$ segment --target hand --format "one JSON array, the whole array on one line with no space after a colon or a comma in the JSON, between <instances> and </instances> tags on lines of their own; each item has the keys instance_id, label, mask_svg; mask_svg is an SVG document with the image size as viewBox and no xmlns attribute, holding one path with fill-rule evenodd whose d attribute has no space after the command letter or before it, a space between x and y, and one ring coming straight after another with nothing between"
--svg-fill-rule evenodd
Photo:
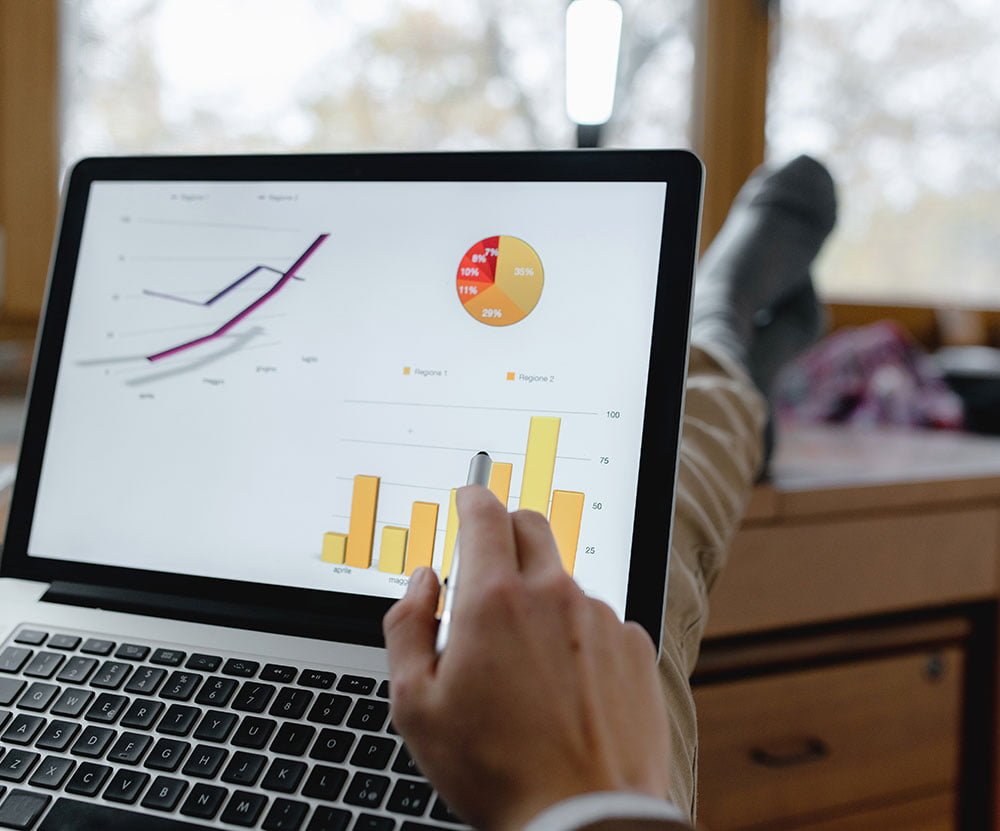
<instances>
[{"instance_id":1,"label":"hand","mask_svg":"<svg viewBox=\"0 0 1000 831\"><path fill-rule=\"evenodd\" d=\"M630 791L664 798L668 786L669 730L654 648L648 634L635 623L622 623L606 604L586 597L562 567L548 522L532 510L509 514L488 490L472 486L459 490L461 582L455 599L449 643L439 660L434 652L439 581L429 568L414 572L407 594L388 612L383 623L390 666L393 718L417 764L453 810L478 829L501 831L519 828L544 809L571 796L598 791Z\"/></svg>"}]
</instances>

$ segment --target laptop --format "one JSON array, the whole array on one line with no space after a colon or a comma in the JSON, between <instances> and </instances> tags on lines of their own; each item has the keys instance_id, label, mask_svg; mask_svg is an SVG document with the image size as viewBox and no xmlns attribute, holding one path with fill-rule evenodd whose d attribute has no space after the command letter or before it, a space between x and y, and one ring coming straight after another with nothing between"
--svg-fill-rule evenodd
<instances>
[{"instance_id":1,"label":"laptop","mask_svg":"<svg viewBox=\"0 0 1000 831\"><path fill-rule=\"evenodd\" d=\"M661 639L702 179L701 163L687 151L560 152L137 158L86 159L72 169L64 196L0 571L0 829L128 829L261 828L269 831L456 828L462 825L424 780L392 724L381 620L421 564L449 575L458 528L453 495L478 450L492 457L489 487L508 507L539 510L549 517L564 566L586 591Z\"/></svg>"}]
</instances>

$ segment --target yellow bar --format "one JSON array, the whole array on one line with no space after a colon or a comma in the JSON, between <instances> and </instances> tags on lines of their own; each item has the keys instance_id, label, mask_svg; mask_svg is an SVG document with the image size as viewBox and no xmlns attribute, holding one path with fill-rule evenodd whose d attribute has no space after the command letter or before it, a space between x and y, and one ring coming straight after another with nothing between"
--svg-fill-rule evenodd
<instances>
[{"instance_id":1,"label":"yellow bar","mask_svg":"<svg viewBox=\"0 0 1000 831\"><path fill-rule=\"evenodd\" d=\"M552 496L550 523L564 569L572 576L574 570L585 498L585 494L581 492L554 490Z\"/></svg>"},{"instance_id":2,"label":"yellow bar","mask_svg":"<svg viewBox=\"0 0 1000 831\"><path fill-rule=\"evenodd\" d=\"M457 489L451 489L446 525L443 558L441 568L441 579L446 580L450 572L459 525L456 500Z\"/></svg>"},{"instance_id":3,"label":"yellow bar","mask_svg":"<svg viewBox=\"0 0 1000 831\"><path fill-rule=\"evenodd\" d=\"M418 567L431 566L437 527L438 504L417 501L413 503L409 533L405 556L405 575L411 575Z\"/></svg>"},{"instance_id":4,"label":"yellow bar","mask_svg":"<svg viewBox=\"0 0 1000 831\"><path fill-rule=\"evenodd\" d=\"M345 554L348 536L342 533L326 532L323 537L321 560L328 563L339 564L344 564L345 560Z\"/></svg>"},{"instance_id":5,"label":"yellow bar","mask_svg":"<svg viewBox=\"0 0 1000 831\"><path fill-rule=\"evenodd\" d=\"M511 463L493 462L488 484L488 488L506 508L508 504L513 465Z\"/></svg>"},{"instance_id":6,"label":"yellow bar","mask_svg":"<svg viewBox=\"0 0 1000 831\"><path fill-rule=\"evenodd\" d=\"M379 571L388 573L401 574L403 570L404 556L407 542L408 532L406 528L394 526L385 526L382 531L378 567Z\"/></svg>"},{"instance_id":7,"label":"yellow bar","mask_svg":"<svg viewBox=\"0 0 1000 831\"><path fill-rule=\"evenodd\" d=\"M531 418L519 504L520 509L534 510L544 514L548 514L550 493L552 485L561 418L535 416Z\"/></svg>"},{"instance_id":8,"label":"yellow bar","mask_svg":"<svg viewBox=\"0 0 1000 831\"><path fill-rule=\"evenodd\" d=\"M346 549L346 565L359 568L367 568L371 566L377 504L380 480L377 476L356 475L354 481L350 520Z\"/></svg>"}]
</instances>

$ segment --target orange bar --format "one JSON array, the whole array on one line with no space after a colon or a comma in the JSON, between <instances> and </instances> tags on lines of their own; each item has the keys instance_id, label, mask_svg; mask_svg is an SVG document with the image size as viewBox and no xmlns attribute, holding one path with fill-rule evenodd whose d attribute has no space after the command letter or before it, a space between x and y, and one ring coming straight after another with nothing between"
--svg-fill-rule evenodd
<instances>
[{"instance_id":1,"label":"orange bar","mask_svg":"<svg viewBox=\"0 0 1000 831\"><path fill-rule=\"evenodd\" d=\"M386 573L401 574L403 570L404 556L408 532L406 528L391 526L384 526L382 532L378 566L379 570Z\"/></svg>"},{"instance_id":2,"label":"orange bar","mask_svg":"<svg viewBox=\"0 0 1000 831\"><path fill-rule=\"evenodd\" d=\"M345 561L348 566L359 568L367 568L371 567L375 525L375 521L380 480L377 476L356 475L354 481L350 519Z\"/></svg>"},{"instance_id":3,"label":"orange bar","mask_svg":"<svg viewBox=\"0 0 1000 831\"><path fill-rule=\"evenodd\" d=\"M441 579L445 581L450 573L458 531L459 524L456 499L457 489L451 489L447 516L443 555L441 569Z\"/></svg>"},{"instance_id":4,"label":"orange bar","mask_svg":"<svg viewBox=\"0 0 1000 831\"><path fill-rule=\"evenodd\" d=\"M508 504L513 467L512 463L493 462L492 465L488 485L489 489L506 508Z\"/></svg>"},{"instance_id":5,"label":"orange bar","mask_svg":"<svg viewBox=\"0 0 1000 831\"><path fill-rule=\"evenodd\" d=\"M534 510L544 515L548 512L556 459L561 419L556 417L532 416L530 422L519 504L521 510Z\"/></svg>"},{"instance_id":6,"label":"orange bar","mask_svg":"<svg viewBox=\"0 0 1000 831\"><path fill-rule=\"evenodd\" d=\"M437 527L437 520L439 508L438 504L417 501L413 503L409 533L406 549L404 573L409 576L419 567L430 567L432 563Z\"/></svg>"},{"instance_id":7,"label":"orange bar","mask_svg":"<svg viewBox=\"0 0 1000 831\"><path fill-rule=\"evenodd\" d=\"M585 494L581 492L554 490L552 496L550 523L563 566L567 573L572 575L574 570L585 499Z\"/></svg>"}]
</instances>

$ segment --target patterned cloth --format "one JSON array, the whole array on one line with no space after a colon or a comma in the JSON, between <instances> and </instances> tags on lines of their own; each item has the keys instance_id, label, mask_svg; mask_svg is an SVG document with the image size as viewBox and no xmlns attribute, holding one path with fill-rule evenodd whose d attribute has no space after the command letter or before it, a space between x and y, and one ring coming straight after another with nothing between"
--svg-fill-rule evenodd
<instances>
[{"instance_id":1,"label":"patterned cloth","mask_svg":"<svg viewBox=\"0 0 1000 831\"><path fill-rule=\"evenodd\" d=\"M882 321L865 327L842 329L827 337L784 370L775 388L775 408L780 419L809 424L838 423L864 425L921 427L940 429L961 429L963 425L963 408L961 400L947 385L938 369L919 345L901 326L892 321Z\"/></svg>"}]
</instances>

